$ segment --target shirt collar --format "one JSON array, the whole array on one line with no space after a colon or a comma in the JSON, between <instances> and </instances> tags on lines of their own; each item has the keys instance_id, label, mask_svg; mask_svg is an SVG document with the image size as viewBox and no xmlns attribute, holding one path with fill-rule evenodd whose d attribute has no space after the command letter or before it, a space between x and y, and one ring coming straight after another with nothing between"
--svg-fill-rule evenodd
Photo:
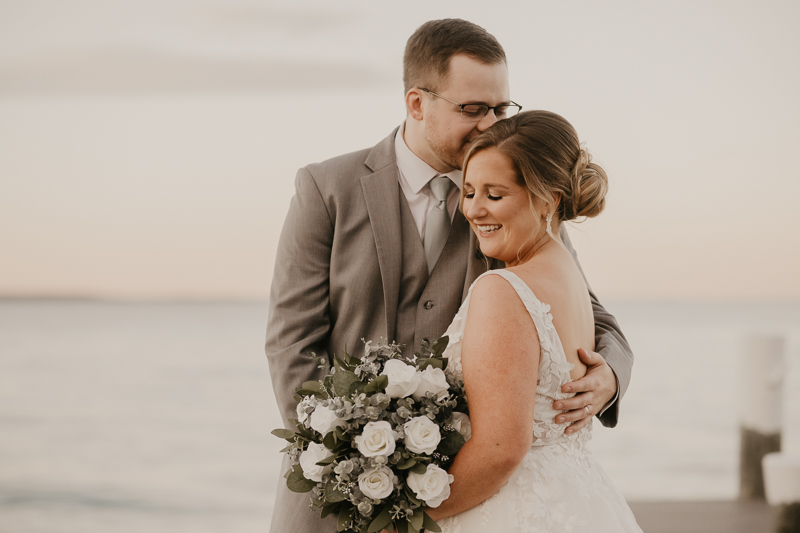
<instances>
[{"instance_id":1,"label":"shirt collar","mask_svg":"<svg viewBox=\"0 0 800 533\"><path fill-rule=\"evenodd\" d=\"M445 174L439 173L410 150L403 139L405 121L398 130L395 139L395 148L397 163L400 172L411 187L415 194L418 194L428 183L432 178L438 175L448 176L460 191L462 183L462 170L453 170Z\"/></svg>"}]
</instances>

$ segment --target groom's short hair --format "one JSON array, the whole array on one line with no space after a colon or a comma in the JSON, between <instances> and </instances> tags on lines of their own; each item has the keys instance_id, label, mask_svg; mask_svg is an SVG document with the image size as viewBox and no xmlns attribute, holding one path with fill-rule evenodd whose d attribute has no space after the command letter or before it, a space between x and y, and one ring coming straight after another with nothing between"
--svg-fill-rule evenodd
<instances>
[{"instance_id":1,"label":"groom's short hair","mask_svg":"<svg viewBox=\"0 0 800 533\"><path fill-rule=\"evenodd\" d=\"M457 54L463 54L487 64L506 62L505 52L495 37L476 24L460 19L443 19L426 22L418 28L407 41L403 61L405 94L413 87L423 87L436 92L446 83L451 57Z\"/></svg>"}]
</instances>

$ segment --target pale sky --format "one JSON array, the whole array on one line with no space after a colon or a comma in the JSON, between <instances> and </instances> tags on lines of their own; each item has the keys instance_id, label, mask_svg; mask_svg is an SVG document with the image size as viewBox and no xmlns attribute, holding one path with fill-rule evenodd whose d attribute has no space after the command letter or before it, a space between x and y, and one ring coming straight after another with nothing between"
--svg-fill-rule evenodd
<instances>
[{"instance_id":1,"label":"pale sky","mask_svg":"<svg viewBox=\"0 0 800 533\"><path fill-rule=\"evenodd\" d=\"M794 161L800 145L800 32L800 5L794 2L514 2L414 1L274 2L149 0L125 3L4 0L0 5L0 296L81 296L123 298L267 298L279 232L292 194L295 171L303 165L376 144L404 119L401 61L406 39L420 23L433 18L461 17L482 25L499 39L508 54L512 97L527 109L548 109L565 115L611 178L607 212L571 231L592 288L605 300L735 300L800 298L800 170Z\"/></svg>"}]
</instances>

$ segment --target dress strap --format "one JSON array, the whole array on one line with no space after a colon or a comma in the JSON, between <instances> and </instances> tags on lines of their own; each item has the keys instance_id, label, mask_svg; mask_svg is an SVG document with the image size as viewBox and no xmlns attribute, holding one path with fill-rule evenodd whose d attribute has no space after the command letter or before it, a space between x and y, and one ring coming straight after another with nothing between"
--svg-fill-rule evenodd
<instances>
[{"instance_id":1,"label":"dress strap","mask_svg":"<svg viewBox=\"0 0 800 533\"><path fill-rule=\"evenodd\" d=\"M516 274L506 269L489 270L480 275L473 286L473 288L479 279L488 275L498 275L504 278L515 290L522 301L525 305L526 309L533 314L530 303L535 303L541 306L545 306L549 312L550 306L542 303L536 296L532 289Z\"/></svg>"}]
</instances>

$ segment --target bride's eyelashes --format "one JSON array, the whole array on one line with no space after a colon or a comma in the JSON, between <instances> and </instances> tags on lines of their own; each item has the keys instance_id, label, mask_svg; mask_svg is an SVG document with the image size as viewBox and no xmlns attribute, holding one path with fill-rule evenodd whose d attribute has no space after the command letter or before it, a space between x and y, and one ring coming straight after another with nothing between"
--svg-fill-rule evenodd
<instances>
[{"instance_id":1,"label":"bride's eyelashes","mask_svg":"<svg viewBox=\"0 0 800 533\"><path fill-rule=\"evenodd\" d=\"M503 198L504 197L500 196L487 195L487 199L491 200L492 201L497 201ZM465 193L464 199L470 199L474 198L474 192L469 192L471 193Z\"/></svg>"}]
</instances>

